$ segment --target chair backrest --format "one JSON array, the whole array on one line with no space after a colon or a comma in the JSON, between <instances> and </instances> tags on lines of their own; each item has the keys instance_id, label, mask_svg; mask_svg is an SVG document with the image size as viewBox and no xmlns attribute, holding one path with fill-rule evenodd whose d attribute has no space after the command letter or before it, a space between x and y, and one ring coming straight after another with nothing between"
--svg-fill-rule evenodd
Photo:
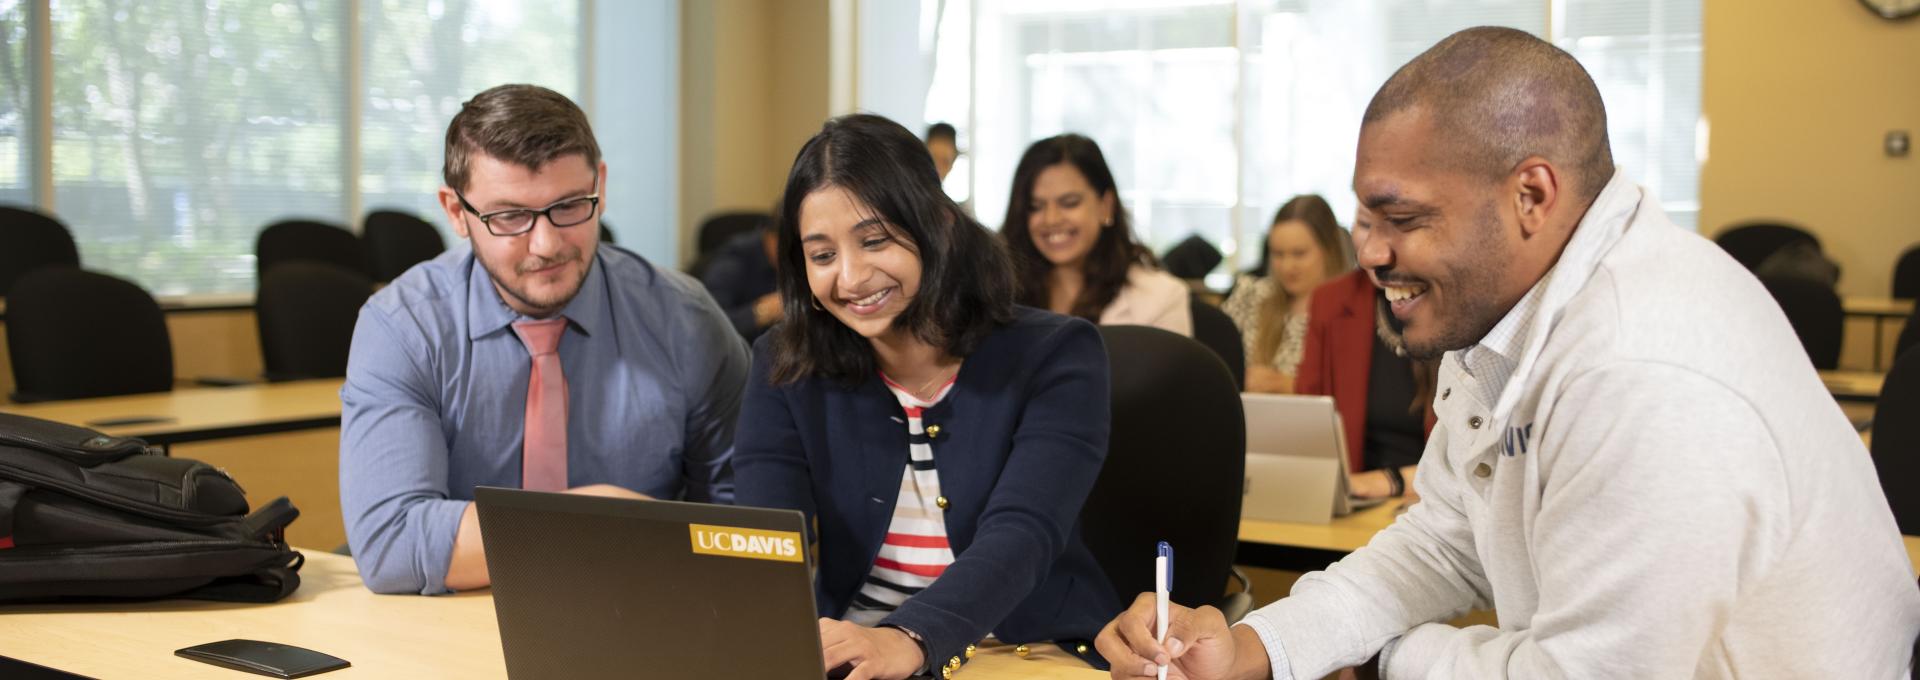
<instances>
[{"instance_id":1,"label":"chair backrest","mask_svg":"<svg viewBox=\"0 0 1920 680\"><path fill-rule=\"evenodd\" d=\"M1906 321L1894 344L1893 355L1897 357L1916 345L1920 345L1920 304L1916 304L1915 308Z\"/></svg>"},{"instance_id":2,"label":"chair backrest","mask_svg":"<svg viewBox=\"0 0 1920 680\"><path fill-rule=\"evenodd\" d=\"M1920 244L1916 244L1903 253L1896 263L1892 283L1892 297L1906 299L1920 298Z\"/></svg>"},{"instance_id":3,"label":"chair backrest","mask_svg":"<svg viewBox=\"0 0 1920 680\"><path fill-rule=\"evenodd\" d=\"M1246 355L1241 332L1225 312L1206 302L1199 295L1194 295L1190 301L1191 319L1195 339L1210 350L1224 362L1233 378L1237 390L1245 390Z\"/></svg>"},{"instance_id":4,"label":"chair backrest","mask_svg":"<svg viewBox=\"0 0 1920 680\"><path fill-rule=\"evenodd\" d=\"M1756 270L1766 259L1785 246L1797 243L1811 243L1817 251L1820 245L1816 236L1799 227L1782 223L1752 222L1730 228L1714 238L1715 243L1751 271Z\"/></svg>"},{"instance_id":5,"label":"chair backrest","mask_svg":"<svg viewBox=\"0 0 1920 680\"><path fill-rule=\"evenodd\" d=\"M44 266L58 266L79 267L79 260L77 248L69 230L55 218L29 209L0 206L0 297L5 297L15 282L25 273Z\"/></svg>"},{"instance_id":6,"label":"chair backrest","mask_svg":"<svg viewBox=\"0 0 1920 680\"><path fill-rule=\"evenodd\" d=\"M134 283L107 275L74 268L40 268L21 277L8 294L6 332L18 396L26 400L69 399L165 391L172 389L175 374L169 332L160 307L147 292Z\"/></svg>"},{"instance_id":7,"label":"chair backrest","mask_svg":"<svg viewBox=\"0 0 1920 680\"><path fill-rule=\"evenodd\" d=\"M361 239L367 256L367 271L375 281L391 281L417 263L429 260L446 250L441 233L429 223L410 213L386 210L370 212L364 221Z\"/></svg>"},{"instance_id":8,"label":"chair backrest","mask_svg":"<svg viewBox=\"0 0 1920 680\"><path fill-rule=\"evenodd\" d=\"M1900 353L1887 374L1875 408L1871 445L1872 457L1885 495L1903 534L1920 535L1920 416L1920 371L1920 347Z\"/></svg>"},{"instance_id":9,"label":"chair backrest","mask_svg":"<svg viewBox=\"0 0 1920 680\"><path fill-rule=\"evenodd\" d=\"M292 261L310 260L330 263L343 268L365 272L367 259L360 238L342 226L306 220L286 220L270 225L260 233L256 245L257 274L262 275L280 263Z\"/></svg>"},{"instance_id":10,"label":"chair backrest","mask_svg":"<svg viewBox=\"0 0 1920 680\"><path fill-rule=\"evenodd\" d=\"M1788 276L1763 278L1761 281L1779 304L1817 369L1832 370L1837 368L1841 349L1845 315L1840 298L1832 288L1817 281Z\"/></svg>"},{"instance_id":11,"label":"chair backrest","mask_svg":"<svg viewBox=\"0 0 1920 680\"><path fill-rule=\"evenodd\" d=\"M1193 234L1181 241L1164 253L1161 259L1164 269L1175 277L1183 279L1202 279L1223 261L1222 253L1213 245L1197 234Z\"/></svg>"},{"instance_id":12,"label":"chair backrest","mask_svg":"<svg viewBox=\"0 0 1920 680\"><path fill-rule=\"evenodd\" d=\"M260 284L256 300L256 314L266 375L270 381L344 376L358 312L372 293L372 283L364 274L325 263L296 261L284 263L267 272Z\"/></svg>"},{"instance_id":13,"label":"chair backrest","mask_svg":"<svg viewBox=\"0 0 1920 680\"><path fill-rule=\"evenodd\" d=\"M1109 354L1112 383L1112 423L1108 457L1081 513L1086 543L1109 577L1122 603L1154 588L1151 558L1158 540L1173 544L1178 562L1171 594L1174 601L1194 606L1213 603L1224 594L1237 547L1245 460L1245 427L1239 393L1223 363L1214 353L1192 339L1157 328L1133 326L1102 326L1101 331Z\"/></svg>"},{"instance_id":14,"label":"chair backrest","mask_svg":"<svg viewBox=\"0 0 1920 680\"><path fill-rule=\"evenodd\" d=\"M696 257L707 255L720 247L737 235L755 230L773 219L770 214L759 212L729 212L711 216L703 221L698 231Z\"/></svg>"}]
</instances>

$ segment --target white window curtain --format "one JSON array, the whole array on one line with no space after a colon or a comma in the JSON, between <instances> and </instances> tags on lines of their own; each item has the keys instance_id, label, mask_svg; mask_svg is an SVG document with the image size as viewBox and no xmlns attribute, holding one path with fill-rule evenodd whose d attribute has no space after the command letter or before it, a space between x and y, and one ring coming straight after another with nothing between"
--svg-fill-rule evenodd
<instances>
[{"instance_id":1,"label":"white window curtain","mask_svg":"<svg viewBox=\"0 0 1920 680\"><path fill-rule=\"evenodd\" d=\"M1158 253L1194 233L1213 241L1230 257L1209 281L1224 288L1233 270L1253 264L1272 211L1296 193L1319 193L1348 221L1357 206L1349 188L1360 117L1371 96L1395 69L1451 32L1477 25L1509 25L1550 39L1571 52L1592 72L1610 109L1610 133L1618 163L1662 198L1678 222L1691 228L1697 209L1696 131L1700 96L1700 0L946 0L926 119L952 121L961 128L968 176L948 183L970 196L983 222L996 226L1004 219L1014 165L1031 141L1063 132L1083 133L1101 143L1142 239Z\"/></svg>"}]
</instances>

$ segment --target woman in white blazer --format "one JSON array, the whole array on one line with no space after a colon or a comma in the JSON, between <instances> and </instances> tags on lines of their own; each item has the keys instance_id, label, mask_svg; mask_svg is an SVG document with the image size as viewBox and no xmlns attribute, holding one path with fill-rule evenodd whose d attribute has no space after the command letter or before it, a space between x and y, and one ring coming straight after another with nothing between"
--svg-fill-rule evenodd
<instances>
[{"instance_id":1,"label":"woman in white blazer","mask_svg":"<svg viewBox=\"0 0 1920 680\"><path fill-rule=\"evenodd\" d=\"M1133 239L1111 172L1096 142L1078 134L1065 134L1037 141L1024 154L1016 170L1002 232L1015 259L1021 286L1021 303L1109 325L1146 325L1192 336L1190 291L1185 283L1158 268L1152 253Z\"/></svg>"}]
</instances>

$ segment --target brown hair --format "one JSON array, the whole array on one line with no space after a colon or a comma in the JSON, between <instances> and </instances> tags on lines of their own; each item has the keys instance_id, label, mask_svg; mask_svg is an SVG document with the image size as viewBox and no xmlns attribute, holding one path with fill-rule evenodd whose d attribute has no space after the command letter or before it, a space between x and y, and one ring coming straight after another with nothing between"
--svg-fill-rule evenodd
<instances>
[{"instance_id":1,"label":"brown hair","mask_svg":"<svg viewBox=\"0 0 1920 680\"><path fill-rule=\"evenodd\" d=\"M1354 268L1354 258L1347 244L1350 240L1338 223L1329 204L1318 195L1307 194L1294 197L1280 207L1270 223L1270 227L1261 244L1262 257L1259 266L1252 272L1257 276L1269 276L1269 258L1266 253L1274 229L1284 222L1297 220L1307 225L1316 243L1322 250L1325 269L1324 280L1330 280ZM1269 362L1284 342L1288 312L1294 302L1294 297L1275 281L1270 284L1271 293L1257 311L1253 330L1255 356L1262 365Z\"/></svg>"},{"instance_id":2,"label":"brown hair","mask_svg":"<svg viewBox=\"0 0 1920 680\"><path fill-rule=\"evenodd\" d=\"M535 85L509 84L485 90L465 103L449 124L446 135L443 174L446 185L458 191L466 191L472 158L477 153L531 169L538 169L557 158L576 154L584 156L589 166L598 169L601 154L586 115L570 100L555 91Z\"/></svg>"}]
</instances>

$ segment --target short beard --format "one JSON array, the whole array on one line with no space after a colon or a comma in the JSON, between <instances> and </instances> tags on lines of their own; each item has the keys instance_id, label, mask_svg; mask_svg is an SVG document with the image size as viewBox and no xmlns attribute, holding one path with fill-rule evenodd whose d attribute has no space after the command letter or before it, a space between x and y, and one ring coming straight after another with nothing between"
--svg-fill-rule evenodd
<instances>
[{"instance_id":1,"label":"short beard","mask_svg":"<svg viewBox=\"0 0 1920 680\"><path fill-rule=\"evenodd\" d=\"M1440 359L1447 352L1465 349L1479 343L1510 309L1499 309L1500 302L1492 293L1498 289L1499 273L1509 256L1510 248L1500 237L1500 228L1493 201L1489 200L1478 212L1473 226L1476 239L1457 250L1465 257L1446 267L1447 281L1446 294L1457 297L1458 308L1451 321L1436 318L1441 331L1433 340L1423 343L1404 341L1404 356L1421 361ZM1404 330L1396 316L1386 313L1397 336Z\"/></svg>"},{"instance_id":2,"label":"short beard","mask_svg":"<svg viewBox=\"0 0 1920 680\"><path fill-rule=\"evenodd\" d=\"M542 316L557 312L565 307L579 292L592 268L592 258L583 258L577 251L570 259L546 260L544 266L550 266L556 262L577 260L582 261L584 265L573 287L572 292L557 300L549 301L534 300L527 292L508 283L509 279L502 276L493 263L475 255L500 291L524 307L535 310ZM519 264L511 265L517 275L522 268Z\"/></svg>"}]
</instances>

